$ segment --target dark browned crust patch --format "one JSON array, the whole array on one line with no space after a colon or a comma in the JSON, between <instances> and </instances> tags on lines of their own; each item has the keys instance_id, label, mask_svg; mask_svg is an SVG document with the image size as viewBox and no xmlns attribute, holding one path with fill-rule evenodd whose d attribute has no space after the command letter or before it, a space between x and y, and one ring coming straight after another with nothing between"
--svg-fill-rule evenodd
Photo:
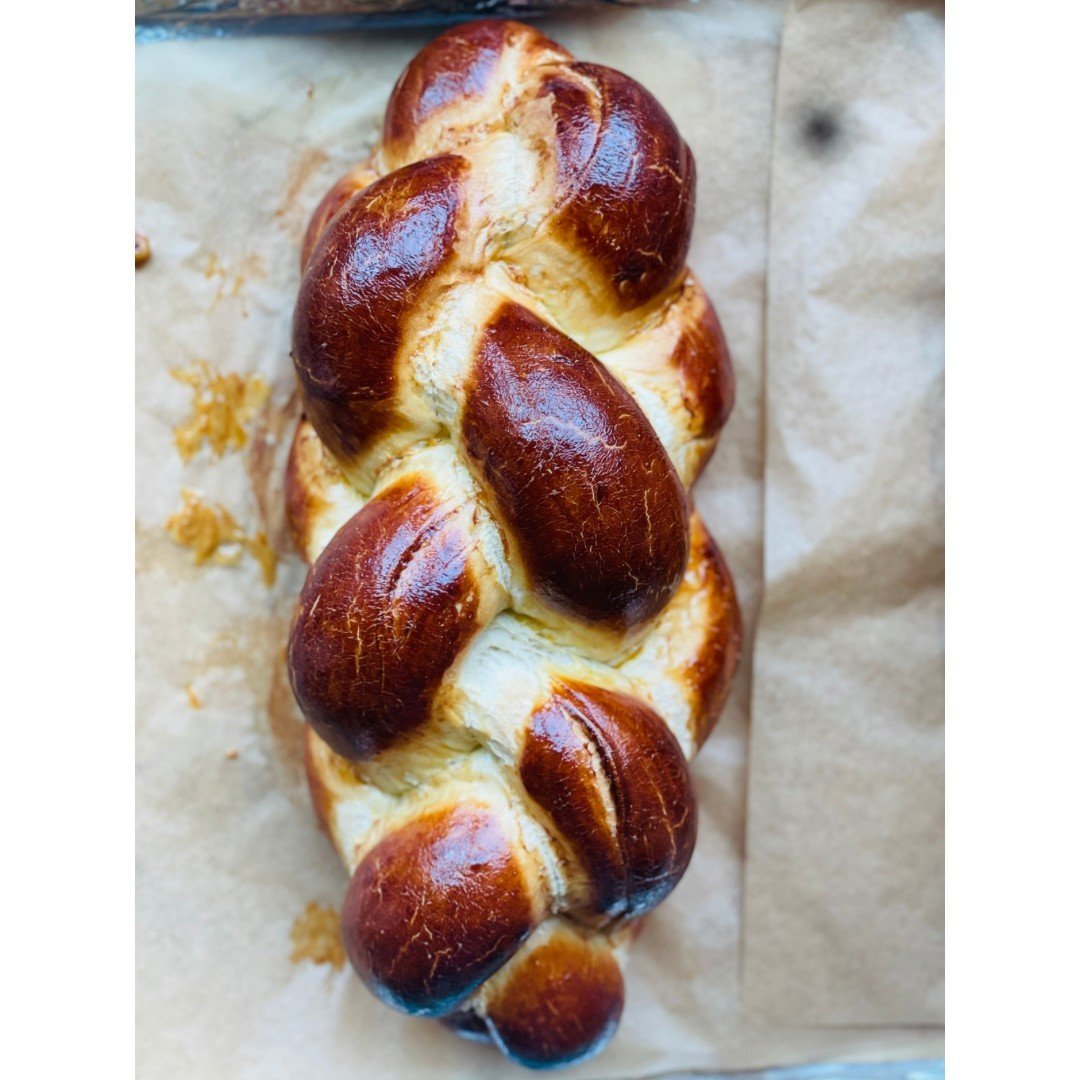
<instances>
[{"instance_id":1,"label":"dark browned crust patch","mask_svg":"<svg viewBox=\"0 0 1080 1080\"><path fill-rule=\"evenodd\" d=\"M433 1016L449 1013L508 960L535 925L536 914L526 878L515 856L520 841L507 835L490 809L471 802L421 815L387 836L363 859L352 877L341 917L347 955L362 979L381 999L403 1011Z\"/></svg>"},{"instance_id":2,"label":"dark browned crust patch","mask_svg":"<svg viewBox=\"0 0 1080 1080\"><path fill-rule=\"evenodd\" d=\"M320 737L342 756L355 760L368 758L426 722L440 681L477 628L478 588L467 564L472 545L467 526L456 519L455 508L417 477L406 477L371 500L339 530L309 573L299 599L289 645L290 680L301 709Z\"/></svg>"},{"instance_id":3,"label":"dark browned crust patch","mask_svg":"<svg viewBox=\"0 0 1080 1080\"><path fill-rule=\"evenodd\" d=\"M519 768L527 793L546 811L590 878L596 910L611 916L638 916L655 907L677 884L689 863L696 837L696 809L687 762L673 734L656 712L634 697L593 686L565 682L533 714L526 735ZM614 821L609 819L600 785L606 786L614 811Z\"/></svg>"},{"instance_id":4,"label":"dark browned crust patch","mask_svg":"<svg viewBox=\"0 0 1080 1080\"><path fill-rule=\"evenodd\" d=\"M464 159L450 155L424 160L379 180L347 202L328 227L312 253L301 287L293 321L293 359L303 393L306 415L332 454L341 462L353 461L375 436L397 425L394 406L395 362L407 320L426 285L451 259L456 234Z\"/></svg>"},{"instance_id":5,"label":"dark browned crust patch","mask_svg":"<svg viewBox=\"0 0 1080 1080\"><path fill-rule=\"evenodd\" d=\"M743 638L742 619L732 575L720 550L700 519L695 514L692 525L693 563L700 567L689 587L703 590L708 598L707 633L696 655L685 667L685 677L693 689L692 732L697 748L702 745L714 728L729 694L742 648Z\"/></svg>"},{"instance_id":6,"label":"dark browned crust patch","mask_svg":"<svg viewBox=\"0 0 1080 1080\"><path fill-rule=\"evenodd\" d=\"M609 947L602 941L589 942L569 928L557 930L537 948L525 948L511 963L507 977L487 1003L487 1024L504 1052L522 1064L532 1067L551 1067L582 1059L600 1051L617 1028L624 1001L624 988L620 968Z\"/></svg>"},{"instance_id":7,"label":"dark browned crust patch","mask_svg":"<svg viewBox=\"0 0 1080 1080\"><path fill-rule=\"evenodd\" d=\"M533 586L549 606L582 619L624 627L639 623L657 614L675 592L687 562L688 534L685 497L676 473L660 441L632 397L590 353L522 307L506 303L485 329L462 416L464 445L519 547Z\"/></svg>"},{"instance_id":8,"label":"dark browned crust patch","mask_svg":"<svg viewBox=\"0 0 1080 1080\"><path fill-rule=\"evenodd\" d=\"M636 309L676 285L684 270L694 216L696 174L693 156L666 111L647 90L620 72L596 64L574 63L546 77L542 92L551 98L556 130L558 205L550 226L571 235L580 249L598 261L613 281L614 294L625 310Z\"/></svg>"}]
</instances>

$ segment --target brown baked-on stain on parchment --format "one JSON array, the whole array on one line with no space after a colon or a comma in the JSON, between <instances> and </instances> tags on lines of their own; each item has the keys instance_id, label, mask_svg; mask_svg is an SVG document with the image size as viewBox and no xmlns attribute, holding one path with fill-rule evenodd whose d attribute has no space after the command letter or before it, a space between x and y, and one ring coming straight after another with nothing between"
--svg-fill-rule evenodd
<instances>
[{"instance_id":1,"label":"brown baked-on stain on parchment","mask_svg":"<svg viewBox=\"0 0 1080 1080\"><path fill-rule=\"evenodd\" d=\"M286 789L305 803L304 720L289 683L286 652L293 602L290 594L286 611L279 611L275 603L275 615L252 625L249 637L237 661L250 665L254 692L266 703L264 732L268 733L274 756L283 768ZM272 404L259 412L250 430L250 444L245 463L263 529L274 552L289 552L292 544L286 514L285 475L280 456L290 447L286 432L297 426L302 410L299 393L295 389L281 408Z\"/></svg>"},{"instance_id":2,"label":"brown baked-on stain on parchment","mask_svg":"<svg viewBox=\"0 0 1080 1080\"><path fill-rule=\"evenodd\" d=\"M285 510L284 473L280 458L281 453L288 451L289 442L285 432L297 426L302 410L298 391L294 389L284 406L279 408L271 404L257 414L249 430L250 444L245 464L263 528L274 551L289 552L292 543Z\"/></svg>"},{"instance_id":3,"label":"brown baked-on stain on parchment","mask_svg":"<svg viewBox=\"0 0 1080 1080\"><path fill-rule=\"evenodd\" d=\"M265 277L262 260L259 255L252 253L242 257L232 266L226 265L216 253L209 253L204 270L205 279L218 279L218 288L209 310L213 312L224 298L239 300L241 315L246 318L249 314L244 290L249 281Z\"/></svg>"},{"instance_id":4,"label":"brown baked-on stain on parchment","mask_svg":"<svg viewBox=\"0 0 1080 1080\"><path fill-rule=\"evenodd\" d=\"M229 450L241 450L248 442L248 426L268 401L270 388L259 374L221 373L204 360L198 360L187 367L172 369L169 374L178 381L191 388L191 411L187 419L174 428L174 440L181 458L186 462L193 458L204 443L220 458Z\"/></svg>"},{"instance_id":5,"label":"brown baked-on stain on parchment","mask_svg":"<svg viewBox=\"0 0 1080 1080\"><path fill-rule=\"evenodd\" d=\"M224 566L232 566L238 564L246 552L260 564L264 583L268 588L275 582L277 560L264 532L250 534L242 528L231 513L221 505L212 506L205 504L197 494L185 489L182 493L183 506L166 520L165 531L175 542L192 550L196 566L211 563Z\"/></svg>"},{"instance_id":6,"label":"brown baked-on stain on parchment","mask_svg":"<svg viewBox=\"0 0 1080 1080\"><path fill-rule=\"evenodd\" d=\"M307 215L311 209L302 197L307 186L329 160L329 155L320 147L309 147L304 149L291 165L284 186L284 195L281 205L274 213L274 218L282 220L292 238L298 242L303 234Z\"/></svg>"},{"instance_id":7,"label":"brown baked-on stain on parchment","mask_svg":"<svg viewBox=\"0 0 1080 1080\"><path fill-rule=\"evenodd\" d=\"M336 970L341 970L345 962L345 953L338 911L330 907L324 907L313 901L308 903L294 923L290 932L292 947L290 959L294 964L309 961L316 964L327 964Z\"/></svg>"},{"instance_id":8,"label":"brown baked-on stain on parchment","mask_svg":"<svg viewBox=\"0 0 1080 1080\"><path fill-rule=\"evenodd\" d=\"M222 507L206 506L189 494L181 514L170 519L170 536L196 551L195 562L234 563L248 553L260 560L267 585L272 584L278 568L276 552L289 550L288 527L285 517L281 455L289 446L284 433L298 422L301 410L298 394L294 391L281 407L269 397L244 426L245 451L243 458L258 512L258 521L241 530L232 515ZM271 591L268 608L256 610L216 638L210 650L194 665L193 676L226 669L241 676L255 702L261 704L258 719L259 736L270 757L283 769L278 782L299 802L306 803L303 718L289 686L285 655L292 604L291 595L283 608L281 596ZM236 385L224 388L226 393L236 393Z\"/></svg>"},{"instance_id":9,"label":"brown baked-on stain on parchment","mask_svg":"<svg viewBox=\"0 0 1080 1080\"><path fill-rule=\"evenodd\" d=\"M193 678L212 676L226 670L241 679L257 711L256 734L267 755L281 771L275 781L298 806L308 806L305 770L305 724L289 685L285 656L290 620L288 612L274 612L248 618L217 635L207 652L192 664L191 674Z\"/></svg>"},{"instance_id":10,"label":"brown baked-on stain on parchment","mask_svg":"<svg viewBox=\"0 0 1080 1080\"><path fill-rule=\"evenodd\" d=\"M272 662L272 671L266 711L267 726L275 754L281 765L291 786L298 789L305 781L305 760L306 728L303 716L293 694L289 680L286 650L289 623L283 621L278 629L280 638Z\"/></svg>"}]
</instances>

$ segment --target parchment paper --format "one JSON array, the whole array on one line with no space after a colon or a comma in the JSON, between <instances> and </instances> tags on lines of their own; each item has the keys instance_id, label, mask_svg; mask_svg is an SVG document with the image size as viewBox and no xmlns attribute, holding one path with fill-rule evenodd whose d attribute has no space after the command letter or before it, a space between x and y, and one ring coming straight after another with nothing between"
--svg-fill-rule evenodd
<instances>
[{"instance_id":1,"label":"parchment paper","mask_svg":"<svg viewBox=\"0 0 1080 1080\"><path fill-rule=\"evenodd\" d=\"M366 151L396 75L429 33L398 33L330 38L260 38L156 43L137 49L136 225L150 236L154 257L137 277L137 801L138 1069L144 1077L469 1077L523 1075L492 1050L465 1043L431 1022L404 1018L376 1002L347 970L290 961L290 927L309 901L337 905L345 887L344 873L313 823L298 766L295 711L279 668L288 615L304 573L281 528L280 471L293 414L288 328L298 279L297 250L306 217L327 186ZM580 56L624 69L653 90L672 114L697 156L700 188L691 262L719 308L737 368L736 409L696 497L736 574L751 643L761 591L763 522L763 445L762 399L773 123L784 4L765 0L711 1L694 10L618 12L545 20L545 29ZM910 1027L792 1028L740 1009L747 742L752 670L760 664L749 648L721 725L693 766L702 816L697 853L684 881L648 924L635 947L621 1032L601 1057L561 1074L571 1077L641 1077L673 1070L739 1068L821 1059L931 1056L940 1052L939 1033ZM185 466L172 445L171 429L187 415L188 393L168 372L199 358L225 371L259 371L272 387L272 404L247 450L217 460L204 452ZM254 563L199 568L161 530L185 487L223 504L246 526L265 529L282 558L275 586L266 590ZM870 198L879 175L847 179ZM770 412L789 384L769 377ZM910 160L895 155L892 166L916 168L920 148L912 144ZM775 737L799 718L778 716ZM776 781L754 778L754 798ZM828 67L830 49L822 47L814 67ZM854 3L879 21L894 15Z\"/></svg>"},{"instance_id":2,"label":"parchment paper","mask_svg":"<svg viewBox=\"0 0 1080 1080\"><path fill-rule=\"evenodd\" d=\"M944 904L943 411L944 225L943 46L940 5L821 0L804 6L785 28L778 90L768 269L765 503L765 595L754 675L744 964L746 1004L788 1023L911 1023L943 1020Z\"/></svg>"}]
</instances>

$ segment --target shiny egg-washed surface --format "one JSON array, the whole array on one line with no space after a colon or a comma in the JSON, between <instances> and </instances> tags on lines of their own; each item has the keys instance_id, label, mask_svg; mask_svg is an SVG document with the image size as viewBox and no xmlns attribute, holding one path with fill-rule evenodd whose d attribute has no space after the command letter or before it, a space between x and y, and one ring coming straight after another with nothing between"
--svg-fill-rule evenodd
<instances>
[{"instance_id":1,"label":"shiny egg-washed surface","mask_svg":"<svg viewBox=\"0 0 1080 1080\"><path fill-rule=\"evenodd\" d=\"M678 884L695 846L696 812L687 763L717 722L742 644L740 618L730 572L686 494L707 460L734 400L730 359L714 309L685 266L694 210L694 159L661 105L626 75L575 59L531 27L494 20L453 28L422 50L396 83L375 154L337 183L316 210L305 240L292 350L306 411L292 445L286 487L292 532L311 567L298 603L289 645L290 680L308 723L308 774L316 813L352 875L341 919L347 952L358 974L379 998L407 1012L441 1017L465 1036L489 1039L527 1066L560 1065L599 1050L614 1031L622 1009L625 948L644 916Z\"/></svg>"}]
</instances>

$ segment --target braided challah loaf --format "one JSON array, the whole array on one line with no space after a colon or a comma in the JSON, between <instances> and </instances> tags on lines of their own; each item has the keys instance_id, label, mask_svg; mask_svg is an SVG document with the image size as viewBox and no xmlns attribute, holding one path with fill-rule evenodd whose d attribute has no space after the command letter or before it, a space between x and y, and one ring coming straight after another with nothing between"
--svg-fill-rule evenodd
<instances>
[{"instance_id":1,"label":"braided challah loaf","mask_svg":"<svg viewBox=\"0 0 1080 1080\"><path fill-rule=\"evenodd\" d=\"M697 816L686 763L715 725L740 649L740 619L730 572L685 494L709 456L733 401L732 369L717 317L685 265L694 209L694 162L670 118L646 90L617 71L578 62L530 26L493 20L454 28L423 49L396 83L374 157L335 185L315 213L305 243L292 351L306 409L290 454L286 493L292 529L311 568L299 600L288 649L292 687L308 722L308 774L317 815L353 875L341 917L348 956L376 995L402 1011L442 1017L465 1035L493 1039L516 1060L535 1067L577 1060L606 1042L622 1011L622 949L638 923L680 880L694 847Z\"/></svg>"}]
</instances>

